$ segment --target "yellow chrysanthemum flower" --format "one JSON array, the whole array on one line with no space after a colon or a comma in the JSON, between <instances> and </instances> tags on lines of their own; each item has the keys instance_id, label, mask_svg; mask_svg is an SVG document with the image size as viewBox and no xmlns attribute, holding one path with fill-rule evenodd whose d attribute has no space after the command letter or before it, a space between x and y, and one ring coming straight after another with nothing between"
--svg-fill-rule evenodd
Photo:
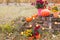
<instances>
[{"instance_id":1,"label":"yellow chrysanthemum flower","mask_svg":"<svg viewBox=\"0 0 60 40\"><path fill-rule=\"evenodd\" d=\"M28 36L32 36L32 30L30 29L26 29L28 30L24 31L24 35L28 37Z\"/></svg>"},{"instance_id":2,"label":"yellow chrysanthemum flower","mask_svg":"<svg viewBox=\"0 0 60 40\"><path fill-rule=\"evenodd\" d=\"M51 11L53 12L57 12L59 11L53 10Z\"/></svg>"}]
</instances>

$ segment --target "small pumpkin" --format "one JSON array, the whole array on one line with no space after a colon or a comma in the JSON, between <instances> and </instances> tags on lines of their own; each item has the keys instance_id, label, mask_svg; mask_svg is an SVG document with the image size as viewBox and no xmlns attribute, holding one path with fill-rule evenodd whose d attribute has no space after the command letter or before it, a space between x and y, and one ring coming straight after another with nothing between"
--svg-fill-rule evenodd
<instances>
[{"instance_id":1,"label":"small pumpkin","mask_svg":"<svg viewBox=\"0 0 60 40\"><path fill-rule=\"evenodd\" d=\"M33 18L31 17L27 17L26 20L27 22L31 22Z\"/></svg>"},{"instance_id":2,"label":"small pumpkin","mask_svg":"<svg viewBox=\"0 0 60 40\"><path fill-rule=\"evenodd\" d=\"M50 11L47 9L45 9L41 11L41 16L45 17L50 15Z\"/></svg>"},{"instance_id":3,"label":"small pumpkin","mask_svg":"<svg viewBox=\"0 0 60 40\"><path fill-rule=\"evenodd\" d=\"M34 19L39 15L37 14L35 14L31 17Z\"/></svg>"}]
</instances>

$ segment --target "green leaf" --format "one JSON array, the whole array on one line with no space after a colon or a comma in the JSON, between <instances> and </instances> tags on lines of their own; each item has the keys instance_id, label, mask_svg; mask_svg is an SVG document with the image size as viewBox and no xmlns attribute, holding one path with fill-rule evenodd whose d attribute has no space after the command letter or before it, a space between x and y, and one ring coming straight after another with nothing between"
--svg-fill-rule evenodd
<instances>
[{"instance_id":1,"label":"green leaf","mask_svg":"<svg viewBox=\"0 0 60 40\"><path fill-rule=\"evenodd\" d=\"M36 4L36 8L44 8L44 5L42 4Z\"/></svg>"}]
</instances>

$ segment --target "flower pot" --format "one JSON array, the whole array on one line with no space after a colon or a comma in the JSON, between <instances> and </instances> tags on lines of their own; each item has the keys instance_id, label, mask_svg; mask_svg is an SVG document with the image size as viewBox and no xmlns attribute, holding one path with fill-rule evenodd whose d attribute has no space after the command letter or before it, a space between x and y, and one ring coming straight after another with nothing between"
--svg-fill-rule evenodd
<instances>
[{"instance_id":1,"label":"flower pot","mask_svg":"<svg viewBox=\"0 0 60 40\"><path fill-rule=\"evenodd\" d=\"M40 33L39 35L34 36L36 37L36 39L40 39L41 37Z\"/></svg>"},{"instance_id":2,"label":"flower pot","mask_svg":"<svg viewBox=\"0 0 60 40\"><path fill-rule=\"evenodd\" d=\"M44 9L40 8L38 10L38 16L41 16L41 11Z\"/></svg>"},{"instance_id":3,"label":"flower pot","mask_svg":"<svg viewBox=\"0 0 60 40\"><path fill-rule=\"evenodd\" d=\"M28 37L28 40L33 40L34 38L34 36L30 37Z\"/></svg>"}]
</instances>

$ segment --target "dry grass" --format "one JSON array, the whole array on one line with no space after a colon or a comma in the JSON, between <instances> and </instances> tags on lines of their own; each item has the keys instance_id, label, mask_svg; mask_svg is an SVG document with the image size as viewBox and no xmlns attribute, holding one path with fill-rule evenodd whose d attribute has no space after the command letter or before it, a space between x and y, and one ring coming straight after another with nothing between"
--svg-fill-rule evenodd
<instances>
[{"instance_id":1,"label":"dry grass","mask_svg":"<svg viewBox=\"0 0 60 40\"><path fill-rule=\"evenodd\" d=\"M13 6L7 5L9 6L4 5L6 6L0 6L0 23L4 22L8 22L20 16L26 16L24 17L30 16L37 13L37 12L36 8L30 5L30 6L25 5L24 7L24 5L20 6L12 5Z\"/></svg>"}]
</instances>

